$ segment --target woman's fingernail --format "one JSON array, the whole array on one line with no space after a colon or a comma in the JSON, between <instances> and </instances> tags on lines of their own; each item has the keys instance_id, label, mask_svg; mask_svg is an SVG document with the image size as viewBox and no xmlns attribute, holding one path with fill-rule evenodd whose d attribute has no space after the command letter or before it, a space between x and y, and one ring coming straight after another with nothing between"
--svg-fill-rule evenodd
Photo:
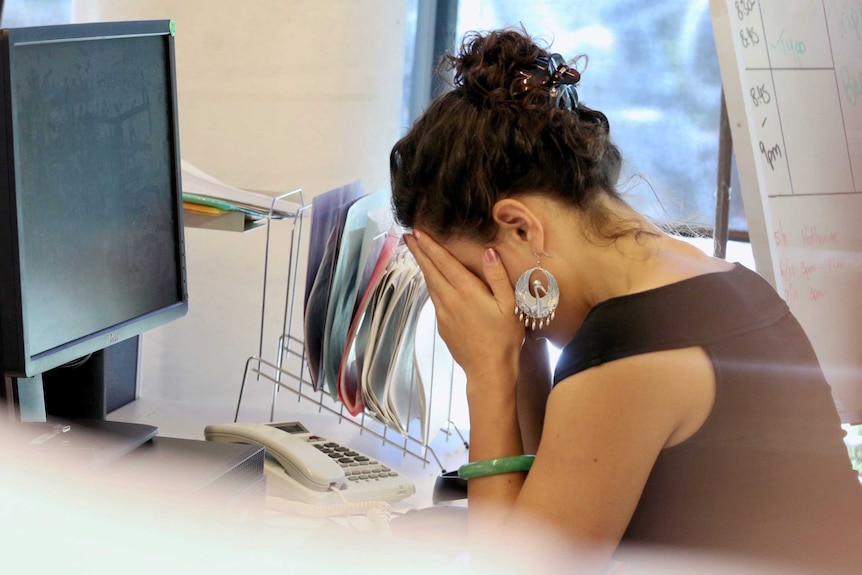
<instances>
[{"instance_id":1,"label":"woman's fingernail","mask_svg":"<svg viewBox=\"0 0 862 575\"><path fill-rule=\"evenodd\" d=\"M417 230L413 229L412 232L413 237L418 241L420 239L421 235L421 233Z\"/></svg>"},{"instance_id":2,"label":"woman's fingernail","mask_svg":"<svg viewBox=\"0 0 862 575\"><path fill-rule=\"evenodd\" d=\"M497 260L497 255L496 251L492 248L487 248L484 253L484 258L487 263L495 263Z\"/></svg>"}]
</instances>

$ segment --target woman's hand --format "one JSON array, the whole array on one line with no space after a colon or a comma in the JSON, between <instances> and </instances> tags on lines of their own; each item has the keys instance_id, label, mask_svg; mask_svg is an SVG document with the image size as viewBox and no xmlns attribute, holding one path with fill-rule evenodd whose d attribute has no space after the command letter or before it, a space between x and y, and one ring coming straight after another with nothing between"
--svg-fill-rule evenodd
<instances>
[{"instance_id":1,"label":"woman's hand","mask_svg":"<svg viewBox=\"0 0 862 575\"><path fill-rule=\"evenodd\" d=\"M425 233L415 232L404 237L423 273L437 316L438 330L456 361L465 371L467 378L467 396L470 420L470 461L477 461L523 453L517 410L517 385L520 350L526 328L514 315L514 293L505 268L495 250L470 245L454 247L464 263ZM506 517L520 490L524 477L524 473L471 479L469 498L469 519L471 532L482 534L495 531Z\"/></svg>"},{"instance_id":2,"label":"woman's hand","mask_svg":"<svg viewBox=\"0 0 862 575\"><path fill-rule=\"evenodd\" d=\"M439 332L456 361L467 374L468 385L472 382L494 381L507 382L514 388L518 370L518 358L525 329L514 315L514 293L504 266L493 248L488 248L481 255L482 280L425 232L404 235L407 245L422 270L436 313Z\"/></svg>"}]
</instances>

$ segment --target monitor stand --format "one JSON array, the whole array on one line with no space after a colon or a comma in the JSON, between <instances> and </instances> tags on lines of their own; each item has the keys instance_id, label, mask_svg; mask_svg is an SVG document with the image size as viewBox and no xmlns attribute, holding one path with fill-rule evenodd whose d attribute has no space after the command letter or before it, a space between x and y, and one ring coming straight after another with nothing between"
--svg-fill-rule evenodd
<instances>
[{"instance_id":1,"label":"monitor stand","mask_svg":"<svg viewBox=\"0 0 862 575\"><path fill-rule=\"evenodd\" d=\"M12 431L20 431L12 442L18 447L32 450L35 455L60 458L94 466L101 466L119 458L155 437L159 428L147 424L120 422L96 419L57 417L46 414L41 375L30 378L5 378L8 420L17 428Z\"/></svg>"}]
</instances>

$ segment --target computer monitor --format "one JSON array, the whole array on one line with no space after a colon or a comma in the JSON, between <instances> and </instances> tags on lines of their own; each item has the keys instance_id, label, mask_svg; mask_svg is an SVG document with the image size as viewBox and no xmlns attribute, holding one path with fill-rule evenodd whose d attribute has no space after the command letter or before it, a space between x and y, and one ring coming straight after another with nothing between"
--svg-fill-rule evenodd
<instances>
[{"instance_id":1,"label":"computer monitor","mask_svg":"<svg viewBox=\"0 0 862 575\"><path fill-rule=\"evenodd\" d=\"M135 21L0 29L0 371L4 377L7 401L23 403L40 375L65 365L85 362L89 356L184 315L188 307L185 264L173 25L170 21ZM104 385L98 376L85 381L75 378L73 393L92 394L90 387Z\"/></svg>"}]
</instances>

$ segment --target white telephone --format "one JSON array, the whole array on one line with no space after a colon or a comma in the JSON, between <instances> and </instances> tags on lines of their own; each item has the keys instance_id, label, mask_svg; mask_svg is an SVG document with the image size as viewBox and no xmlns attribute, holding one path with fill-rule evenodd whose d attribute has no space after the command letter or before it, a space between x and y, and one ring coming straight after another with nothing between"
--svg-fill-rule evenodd
<instances>
[{"instance_id":1,"label":"white telephone","mask_svg":"<svg viewBox=\"0 0 862 575\"><path fill-rule=\"evenodd\" d=\"M387 466L362 453L313 434L298 421L275 423L232 423L207 425L204 430L205 438L211 441L262 445L266 452L265 470L268 494L313 504L341 503L345 501L398 501L416 492L414 484Z\"/></svg>"}]
</instances>

